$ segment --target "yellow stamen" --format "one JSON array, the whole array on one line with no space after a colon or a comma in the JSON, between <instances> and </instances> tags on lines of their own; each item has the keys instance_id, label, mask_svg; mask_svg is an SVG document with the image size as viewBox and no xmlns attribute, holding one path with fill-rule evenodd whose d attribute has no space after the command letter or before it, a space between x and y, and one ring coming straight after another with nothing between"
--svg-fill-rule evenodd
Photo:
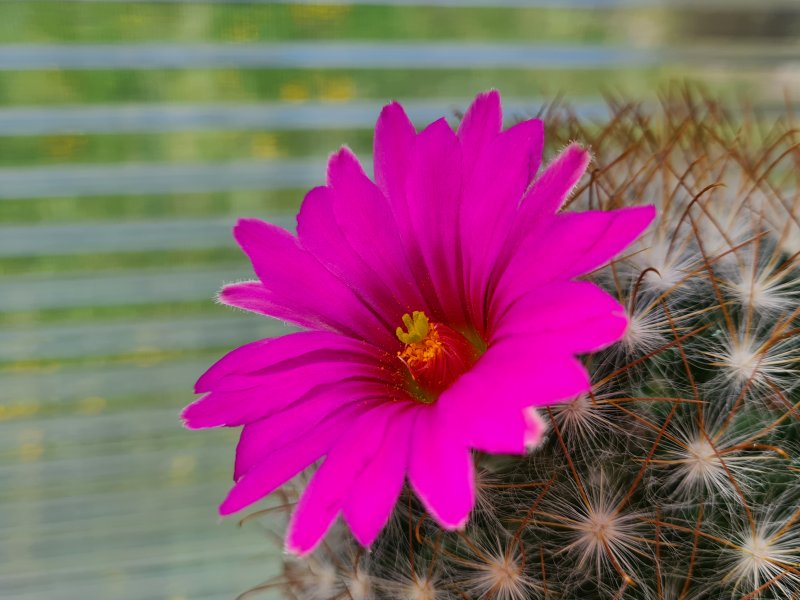
<instances>
[{"instance_id":1,"label":"yellow stamen","mask_svg":"<svg viewBox=\"0 0 800 600\"><path fill-rule=\"evenodd\" d=\"M427 404L433 403L440 393L470 368L477 358L476 349L461 333L439 322L431 322L423 311L414 311L411 315L406 314L401 317L406 329L398 327L395 333L404 346L396 355L406 367L410 376L407 380L408 390L411 396L420 402Z\"/></svg>"},{"instance_id":2,"label":"yellow stamen","mask_svg":"<svg viewBox=\"0 0 800 600\"><path fill-rule=\"evenodd\" d=\"M443 348L443 344L435 327L431 327L424 338L406 345L403 351L397 354L403 362L412 369L434 360L438 357Z\"/></svg>"},{"instance_id":3,"label":"yellow stamen","mask_svg":"<svg viewBox=\"0 0 800 600\"><path fill-rule=\"evenodd\" d=\"M401 326L396 329L396 334L399 340L405 344L409 345L418 343L424 340L428 335L430 329L429 320L423 311L414 311L412 316L407 313L402 316L403 323L405 324L407 331L406 333Z\"/></svg>"}]
</instances>

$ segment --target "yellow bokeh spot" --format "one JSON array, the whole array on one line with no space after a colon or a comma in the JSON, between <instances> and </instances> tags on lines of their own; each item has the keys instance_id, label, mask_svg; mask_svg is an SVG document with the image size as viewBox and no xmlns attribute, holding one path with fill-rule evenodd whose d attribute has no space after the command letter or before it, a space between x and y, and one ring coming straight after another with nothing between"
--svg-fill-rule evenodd
<instances>
[{"instance_id":1,"label":"yellow bokeh spot","mask_svg":"<svg viewBox=\"0 0 800 600\"><path fill-rule=\"evenodd\" d=\"M138 27L142 26L145 22L145 18L143 14L137 10L130 10L123 12L119 15L119 21L121 25L129 27Z\"/></svg>"},{"instance_id":2,"label":"yellow bokeh spot","mask_svg":"<svg viewBox=\"0 0 800 600\"><path fill-rule=\"evenodd\" d=\"M350 6L344 4L338 5L293 4L290 9L290 14L292 19L297 25L304 26L317 26L334 22L340 20L350 12Z\"/></svg>"},{"instance_id":3,"label":"yellow bokeh spot","mask_svg":"<svg viewBox=\"0 0 800 600\"><path fill-rule=\"evenodd\" d=\"M39 460L44 452L44 443L43 445L44 433L40 430L22 430L19 435L20 443L18 450L20 460L27 462L33 462Z\"/></svg>"},{"instance_id":4,"label":"yellow bokeh spot","mask_svg":"<svg viewBox=\"0 0 800 600\"><path fill-rule=\"evenodd\" d=\"M24 429L19 432L19 438L21 443L41 443L44 437L44 432L40 429Z\"/></svg>"},{"instance_id":5,"label":"yellow bokeh spot","mask_svg":"<svg viewBox=\"0 0 800 600\"><path fill-rule=\"evenodd\" d=\"M84 147L87 143L85 136L71 135L59 135L57 136L51 136L46 139L47 152L50 157L60 159L66 159L74 156L77 151Z\"/></svg>"},{"instance_id":6,"label":"yellow bokeh spot","mask_svg":"<svg viewBox=\"0 0 800 600\"><path fill-rule=\"evenodd\" d=\"M195 457L191 455L177 455L172 458L169 467L169 475L172 480L182 480L191 477L195 472L197 465L197 461Z\"/></svg>"},{"instance_id":7,"label":"yellow bokeh spot","mask_svg":"<svg viewBox=\"0 0 800 600\"><path fill-rule=\"evenodd\" d=\"M103 412L107 405L107 401L105 398L97 396L88 396L80 400L78 404L78 412L85 415L95 415Z\"/></svg>"},{"instance_id":8,"label":"yellow bokeh spot","mask_svg":"<svg viewBox=\"0 0 800 600\"><path fill-rule=\"evenodd\" d=\"M158 352L158 348L149 346L139 346L136 350L136 358L135 363L137 366L145 368L154 366L164 362L169 357L161 353Z\"/></svg>"},{"instance_id":9,"label":"yellow bokeh spot","mask_svg":"<svg viewBox=\"0 0 800 600\"><path fill-rule=\"evenodd\" d=\"M251 154L257 158L266 159L271 159L279 157L281 153L279 148L277 136L269 133L258 133L253 136L251 143Z\"/></svg>"},{"instance_id":10,"label":"yellow bokeh spot","mask_svg":"<svg viewBox=\"0 0 800 600\"><path fill-rule=\"evenodd\" d=\"M27 443L19 446L19 453L20 459L24 462L34 462L40 459L44 451L42 444Z\"/></svg>"},{"instance_id":11,"label":"yellow bokeh spot","mask_svg":"<svg viewBox=\"0 0 800 600\"><path fill-rule=\"evenodd\" d=\"M259 36L259 30L255 23L243 21L233 25L229 30L230 39L236 42L250 42L256 40Z\"/></svg>"},{"instance_id":12,"label":"yellow bokeh spot","mask_svg":"<svg viewBox=\"0 0 800 600\"><path fill-rule=\"evenodd\" d=\"M242 84L242 80L240 71L232 70L224 71L221 78L224 86L230 88L240 88Z\"/></svg>"},{"instance_id":13,"label":"yellow bokeh spot","mask_svg":"<svg viewBox=\"0 0 800 600\"><path fill-rule=\"evenodd\" d=\"M121 569L117 568L114 568L107 573L109 588L114 597L118 597L122 595L129 586L129 577L127 573Z\"/></svg>"},{"instance_id":14,"label":"yellow bokeh spot","mask_svg":"<svg viewBox=\"0 0 800 600\"><path fill-rule=\"evenodd\" d=\"M293 83L286 83L281 86L279 92L280 98L288 102L303 102L308 100L310 94L307 86L301 83Z\"/></svg>"},{"instance_id":15,"label":"yellow bokeh spot","mask_svg":"<svg viewBox=\"0 0 800 600\"><path fill-rule=\"evenodd\" d=\"M320 93L321 97L324 101L335 102L342 102L350 100L355 97L355 86L353 80L349 78L341 78L330 80L325 82Z\"/></svg>"},{"instance_id":16,"label":"yellow bokeh spot","mask_svg":"<svg viewBox=\"0 0 800 600\"><path fill-rule=\"evenodd\" d=\"M39 404L34 401L32 402L20 402L9 404L0 404L0 421L7 421L15 419L29 417L35 415L39 410Z\"/></svg>"}]
</instances>

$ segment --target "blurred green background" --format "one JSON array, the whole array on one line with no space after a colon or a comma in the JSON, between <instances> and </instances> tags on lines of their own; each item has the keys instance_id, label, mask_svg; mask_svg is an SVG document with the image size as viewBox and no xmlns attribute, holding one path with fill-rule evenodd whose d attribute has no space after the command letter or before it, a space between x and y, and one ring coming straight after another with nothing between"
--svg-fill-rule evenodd
<instances>
[{"instance_id":1,"label":"blurred green background","mask_svg":"<svg viewBox=\"0 0 800 600\"><path fill-rule=\"evenodd\" d=\"M560 94L588 118L602 118L604 91L654 101L660 85L690 77L725 97L742 94L766 109L778 107L800 88L800 3L793 1L660 2L643 0L491 1L450 0L437 4L402 0L320 4L242 0L217 1L7 0L0 2L0 597L4 600L228 600L277 571L280 565L278 546L262 530L219 521L214 510L229 486L235 431L193 433L182 430L177 412L191 397L192 380L222 352L246 341L280 333L284 327L216 305L211 299L222 283L251 277L228 232L236 216L261 216L290 226L304 190L322 181L325 156L344 142L369 159L373 121L384 102L399 98L419 124L464 107L474 93L495 86L502 91L510 117L536 113L545 102Z\"/></svg>"}]
</instances>

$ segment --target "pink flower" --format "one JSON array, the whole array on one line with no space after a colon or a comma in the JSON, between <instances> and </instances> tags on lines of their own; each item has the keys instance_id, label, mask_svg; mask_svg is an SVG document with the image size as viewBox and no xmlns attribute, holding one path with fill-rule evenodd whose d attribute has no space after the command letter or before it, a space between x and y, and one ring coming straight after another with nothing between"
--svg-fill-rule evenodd
<instances>
[{"instance_id":1,"label":"pink flower","mask_svg":"<svg viewBox=\"0 0 800 600\"><path fill-rule=\"evenodd\" d=\"M531 408L569 399L591 388L587 372L575 355L594 351L621 339L627 322L622 306L595 285L573 279L604 264L628 246L655 218L652 206L606 212L557 212L589 163L589 154L573 143L539 176L543 139L542 121L528 120L503 131L499 93L492 91L478 95L455 134L443 118L417 133L400 104L385 106L376 125L374 155L375 184L364 172L356 157L345 147L329 158L327 185L310 190L299 211L297 235L253 218L238 221L233 235L251 260L259 281L227 285L219 296L224 303L297 324L308 331L250 343L227 354L198 380L195 392L205 394L182 414L188 428L243 426L235 463L234 486L220 508L221 515L234 513L261 499L302 470L325 457L300 499L290 523L286 548L300 555L312 551L340 513L360 543L369 546L388 520L406 478L429 512L447 530L463 527L475 502L472 449L493 453L523 453L541 438L543 427Z\"/></svg>"}]
</instances>

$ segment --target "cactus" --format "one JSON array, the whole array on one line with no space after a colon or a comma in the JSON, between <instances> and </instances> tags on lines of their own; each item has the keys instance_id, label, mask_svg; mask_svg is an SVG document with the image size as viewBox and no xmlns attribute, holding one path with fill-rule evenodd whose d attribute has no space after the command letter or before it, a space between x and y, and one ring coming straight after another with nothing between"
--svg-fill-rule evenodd
<instances>
[{"instance_id":1,"label":"cactus","mask_svg":"<svg viewBox=\"0 0 800 600\"><path fill-rule=\"evenodd\" d=\"M790 112L776 119L744 109L730 112L694 87L667 92L658 104L648 106L610 99L608 121L588 124L565 106L551 106L544 114L551 151L574 139L593 150L593 164L566 209L610 209L650 202L658 206L659 220L626 256L590 276L628 307L630 323L624 340L586 360L594 381L592 393L541 411L550 428L544 443L524 457L474 456L479 473L477 506L463 532L445 532L433 523L411 493L404 494L388 527L369 550L361 549L344 529L333 533L313 555L302 560L286 556L281 574L244 595L277 588L288 598L310 599L347 598L475 599L520 600L532 598L677 600L739 598L743 600L800 598L800 205L800 138ZM298 490L290 484L274 500L267 522L290 512Z\"/></svg>"}]
</instances>

